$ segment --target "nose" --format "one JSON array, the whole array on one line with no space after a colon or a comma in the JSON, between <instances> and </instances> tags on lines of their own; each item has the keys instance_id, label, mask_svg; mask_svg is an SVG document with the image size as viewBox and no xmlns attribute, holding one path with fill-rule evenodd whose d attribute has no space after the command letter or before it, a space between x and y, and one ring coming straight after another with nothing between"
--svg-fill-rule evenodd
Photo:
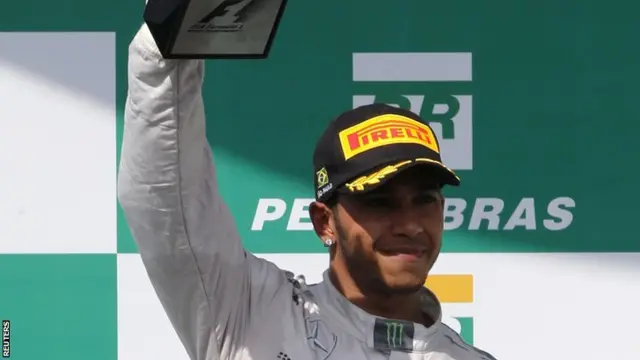
<instances>
[{"instance_id":1,"label":"nose","mask_svg":"<svg viewBox=\"0 0 640 360\"><path fill-rule=\"evenodd\" d=\"M402 207L393 212L391 216L390 223L393 235L411 238L414 238L425 231L421 213L410 207Z\"/></svg>"}]
</instances>

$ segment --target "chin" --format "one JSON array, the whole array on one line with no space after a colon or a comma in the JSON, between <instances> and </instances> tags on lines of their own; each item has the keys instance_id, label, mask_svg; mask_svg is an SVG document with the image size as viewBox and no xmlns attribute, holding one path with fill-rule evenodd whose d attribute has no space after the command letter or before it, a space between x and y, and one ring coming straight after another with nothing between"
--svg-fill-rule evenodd
<instances>
[{"instance_id":1,"label":"chin","mask_svg":"<svg viewBox=\"0 0 640 360\"><path fill-rule=\"evenodd\" d=\"M414 293L418 291L423 287L426 280L426 275L405 274L407 275L395 276L385 279L384 283L390 292L395 293L401 293L403 294Z\"/></svg>"}]
</instances>

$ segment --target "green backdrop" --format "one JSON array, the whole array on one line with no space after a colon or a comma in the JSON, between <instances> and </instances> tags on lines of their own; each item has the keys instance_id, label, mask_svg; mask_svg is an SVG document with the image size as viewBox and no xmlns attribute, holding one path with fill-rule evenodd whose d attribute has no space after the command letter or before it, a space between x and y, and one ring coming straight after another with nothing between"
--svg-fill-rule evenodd
<instances>
[{"instance_id":1,"label":"green backdrop","mask_svg":"<svg viewBox=\"0 0 640 360\"><path fill-rule=\"evenodd\" d=\"M235 216L247 249L259 253L312 253L325 251L311 231L286 231L293 200L313 197L311 156L315 141L328 121L353 105L354 96L371 95L377 100L411 106L406 95L425 97L420 111L425 118L442 125L444 138L456 138L450 119L457 106L455 95L472 97L473 169L459 170L463 187L446 191L448 196L468 204L462 224L446 233L443 252L640 252L633 207L640 201L637 134L640 115L640 50L637 45L639 3L617 0L605 2L589 0L497 2L408 0L400 2L362 0L342 1L332 0L318 3L291 0L269 59L208 61L205 94L208 117L208 135L217 157L221 188ZM65 287L91 289L82 294L86 306L73 309L29 297L29 309L9 310L9 319L29 313L23 323L34 324L40 315L52 321L64 320L75 326L73 342L104 349L95 359L114 359L116 334L108 331L115 324L115 271L90 271L104 262L115 268L115 258L99 255L84 258L45 256L36 258L5 257L1 265L23 281L13 280L12 290L18 297L3 298L0 305L10 309L20 308L20 295L35 291L26 285L38 265L56 269L48 288L40 289L43 294L60 294ZM119 148L122 129L122 111L126 93L127 45L139 26L144 5L141 1L115 0L106 2L61 0L55 1L20 0L4 5L0 15L0 31L115 31L117 42L117 143ZM353 80L353 53L468 53L472 55L472 81L417 82L413 81L358 82ZM505 205L496 229L485 220L476 229L469 229L473 207L480 199L497 199ZM573 216L569 226L555 232L544 227L549 202L557 198L570 198L576 205L567 209ZM260 232L251 229L259 200L267 198L282 199L288 205L285 216L266 223ZM536 229L520 227L505 231L504 225L523 198L533 198ZM118 210L118 253L137 253L122 215ZM47 334L43 329L42 344L66 340L64 333ZM54 359L77 359L71 346L68 351L46 355ZM446 115L433 114L433 105L449 104ZM86 262L82 276L74 272L78 262ZM40 350L35 349L24 359L35 359ZM92 327L99 322L112 323L111 327ZM14 342L26 345L26 337L17 337ZM34 56L47 57L34 48Z\"/></svg>"}]
</instances>

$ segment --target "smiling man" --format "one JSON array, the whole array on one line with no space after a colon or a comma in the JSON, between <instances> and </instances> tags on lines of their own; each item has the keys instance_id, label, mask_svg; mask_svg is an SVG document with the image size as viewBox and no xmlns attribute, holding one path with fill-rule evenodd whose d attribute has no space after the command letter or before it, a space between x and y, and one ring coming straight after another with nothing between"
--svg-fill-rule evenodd
<instances>
[{"instance_id":1,"label":"smiling man","mask_svg":"<svg viewBox=\"0 0 640 360\"><path fill-rule=\"evenodd\" d=\"M316 171L316 202L311 204L310 212L315 231L329 249L331 255L329 277L332 282L348 300L370 313L383 317L433 325L440 316L426 313L422 309L426 292L422 291L426 276L437 258L440 250L443 230L443 197L440 189L446 185L459 185L459 177L442 163L438 142L431 128L414 113L382 104L373 104L347 111L332 121L317 144L314 159Z\"/></svg>"},{"instance_id":2,"label":"smiling man","mask_svg":"<svg viewBox=\"0 0 640 360\"><path fill-rule=\"evenodd\" d=\"M463 342L457 334L441 322L441 305L434 294L422 286L441 249L443 226L443 186L460 184L457 176L442 163L438 141L431 130L416 114L381 104L369 105L345 112L332 121L318 142L314 156L316 201L310 206L310 214L316 233L329 249L329 265L322 282L313 285L244 250L233 219L218 190L212 152L205 136L205 114L201 89L204 78L203 60L163 60L146 26L142 27L129 47L128 90L117 194L150 280L163 307L191 359L195 360L286 359L374 359L491 360L493 356Z\"/></svg>"}]
</instances>

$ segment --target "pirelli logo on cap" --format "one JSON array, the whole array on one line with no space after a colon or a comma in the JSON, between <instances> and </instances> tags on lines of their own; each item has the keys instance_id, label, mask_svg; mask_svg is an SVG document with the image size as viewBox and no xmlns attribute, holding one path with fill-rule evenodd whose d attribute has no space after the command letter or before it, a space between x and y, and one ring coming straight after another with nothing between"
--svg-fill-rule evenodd
<instances>
[{"instance_id":1,"label":"pirelli logo on cap","mask_svg":"<svg viewBox=\"0 0 640 360\"><path fill-rule=\"evenodd\" d=\"M339 135L342 150L346 160L372 149L393 144L406 143L418 144L426 147L438 153L439 151L435 137L432 131L428 126L410 118L394 114L387 114L375 117L341 131Z\"/></svg>"}]
</instances>

